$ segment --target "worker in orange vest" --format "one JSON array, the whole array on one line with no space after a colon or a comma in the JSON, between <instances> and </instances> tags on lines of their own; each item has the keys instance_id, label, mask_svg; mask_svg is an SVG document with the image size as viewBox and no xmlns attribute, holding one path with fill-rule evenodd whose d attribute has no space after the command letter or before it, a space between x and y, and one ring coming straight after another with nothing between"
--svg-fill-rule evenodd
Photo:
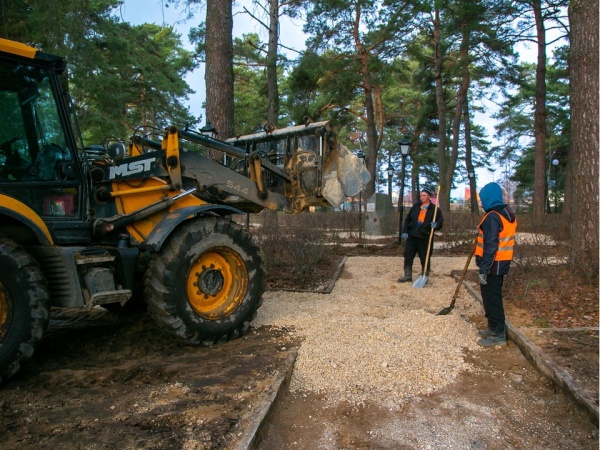
<instances>
[{"instance_id":1,"label":"worker in orange vest","mask_svg":"<svg viewBox=\"0 0 600 450\"><path fill-rule=\"evenodd\" d=\"M436 214L435 209L435 205L430 201L434 194L433 188L425 187L420 191L420 200L411 207L403 224L401 238L405 241L404 258L404 276L396 280L401 283L412 282L412 270L414 258L418 254L421 263L422 271L428 278L431 268L431 257L433 249L433 240L431 241L430 256L427 269L425 267L427 251L430 243L429 240L431 230L440 230L443 225L443 217L441 208L438 207ZM434 221L434 214L436 217Z\"/></svg>"},{"instance_id":2,"label":"worker in orange vest","mask_svg":"<svg viewBox=\"0 0 600 450\"><path fill-rule=\"evenodd\" d=\"M504 277L509 271L513 255L517 223L514 211L504 201L501 187L497 183L493 182L484 186L478 194L485 213L478 227L477 245L475 250L476 264L479 269L479 280L484 309L489 328L479 331L480 338L477 343L485 347L506 344L505 319L502 290Z\"/></svg>"}]
</instances>

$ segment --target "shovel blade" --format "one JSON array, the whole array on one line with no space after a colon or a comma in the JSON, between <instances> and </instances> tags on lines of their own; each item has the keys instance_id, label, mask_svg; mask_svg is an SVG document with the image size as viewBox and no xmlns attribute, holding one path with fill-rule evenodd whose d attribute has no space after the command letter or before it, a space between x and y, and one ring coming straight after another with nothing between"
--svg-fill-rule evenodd
<instances>
[{"instance_id":1,"label":"shovel blade","mask_svg":"<svg viewBox=\"0 0 600 450\"><path fill-rule=\"evenodd\" d=\"M446 315L450 313L454 308L454 305L451 305L451 306L444 308L437 313L436 315Z\"/></svg>"},{"instance_id":2,"label":"shovel blade","mask_svg":"<svg viewBox=\"0 0 600 450\"><path fill-rule=\"evenodd\" d=\"M423 288L426 284L428 280L428 276L424 274L420 276L419 276L415 282L414 281L413 287L418 288Z\"/></svg>"}]
</instances>

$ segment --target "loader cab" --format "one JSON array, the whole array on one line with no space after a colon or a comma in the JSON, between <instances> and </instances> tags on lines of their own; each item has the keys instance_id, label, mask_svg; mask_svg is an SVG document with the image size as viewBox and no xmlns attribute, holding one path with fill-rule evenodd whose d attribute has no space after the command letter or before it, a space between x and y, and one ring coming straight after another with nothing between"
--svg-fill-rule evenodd
<instances>
[{"instance_id":1,"label":"loader cab","mask_svg":"<svg viewBox=\"0 0 600 450\"><path fill-rule=\"evenodd\" d=\"M85 220L84 193L85 186L81 166L78 162L78 147L82 148L81 139L76 139L68 107L61 89L58 76L64 68L63 58L41 53L30 47L0 39L0 116L2 120L0 127L0 193L10 196L22 202L38 214L43 220L58 244L81 243L90 232Z\"/></svg>"}]
</instances>

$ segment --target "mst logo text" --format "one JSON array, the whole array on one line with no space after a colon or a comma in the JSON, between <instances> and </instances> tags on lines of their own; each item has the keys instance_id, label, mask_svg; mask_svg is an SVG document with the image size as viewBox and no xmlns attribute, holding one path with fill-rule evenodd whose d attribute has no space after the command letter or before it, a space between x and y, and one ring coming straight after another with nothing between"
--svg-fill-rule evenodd
<instances>
[{"instance_id":1,"label":"mst logo text","mask_svg":"<svg viewBox=\"0 0 600 450\"><path fill-rule=\"evenodd\" d=\"M145 158L122 163L117 166L109 167L109 179L113 180L119 178L125 178L129 176L142 173L151 171L153 164L156 160L156 157L143 157Z\"/></svg>"}]
</instances>

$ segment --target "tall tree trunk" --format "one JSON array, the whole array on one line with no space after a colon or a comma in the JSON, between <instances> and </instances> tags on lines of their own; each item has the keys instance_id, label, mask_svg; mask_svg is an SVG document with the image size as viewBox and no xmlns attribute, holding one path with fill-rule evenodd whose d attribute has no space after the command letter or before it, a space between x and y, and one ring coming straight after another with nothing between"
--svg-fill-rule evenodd
<instances>
[{"instance_id":1,"label":"tall tree trunk","mask_svg":"<svg viewBox=\"0 0 600 450\"><path fill-rule=\"evenodd\" d=\"M535 99L534 106L535 161L534 178L533 209L533 222L538 225L542 223L545 210L546 198L547 193L546 172L550 158L546 158L546 48L545 27L542 12L542 0L533 0L533 7L536 26L538 55L537 56Z\"/></svg>"},{"instance_id":2,"label":"tall tree trunk","mask_svg":"<svg viewBox=\"0 0 600 450\"><path fill-rule=\"evenodd\" d=\"M446 153L446 108L443 93L442 70L442 64L441 27L439 8L434 10L433 32L435 52L434 59L434 72L436 99L438 118L438 142L437 157L441 182L448 170L448 161ZM450 190L448 187L448 201Z\"/></svg>"},{"instance_id":3,"label":"tall tree trunk","mask_svg":"<svg viewBox=\"0 0 600 450\"><path fill-rule=\"evenodd\" d=\"M366 132L368 152L366 159L367 168L371 174L371 179L366 187L366 195L368 199L375 191L375 179L378 149L377 144L377 132L375 120L375 111L373 97L373 88L371 84L365 55L363 69L363 79L364 105L366 112Z\"/></svg>"},{"instance_id":4,"label":"tall tree trunk","mask_svg":"<svg viewBox=\"0 0 600 450\"><path fill-rule=\"evenodd\" d=\"M572 163L569 156L566 162L563 173L565 178L564 184L563 203L561 213L566 217L570 217L571 211L571 206L573 198L571 194L572 190L572 184L570 181L570 177L572 176L572 172L571 167L572 167Z\"/></svg>"},{"instance_id":5,"label":"tall tree trunk","mask_svg":"<svg viewBox=\"0 0 600 450\"><path fill-rule=\"evenodd\" d=\"M465 152L466 168L468 176L470 193L470 211L475 214L479 212L476 190L477 187L475 175L475 171L472 160L471 132L470 123L469 101L467 96L464 105L464 123L465 145Z\"/></svg>"},{"instance_id":6,"label":"tall tree trunk","mask_svg":"<svg viewBox=\"0 0 600 450\"><path fill-rule=\"evenodd\" d=\"M219 139L226 139L234 135L234 120L233 57L233 45L232 32L233 24L231 0L207 0L206 27L206 66L205 73L206 95L206 122L210 121L217 130ZM212 159L219 159L221 152L211 152Z\"/></svg>"},{"instance_id":7,"label":"tall tree trunk","mask_svg":"<svg viewBox=\"0 0 600 450\"><path fill-rule=\"evenodd\" d=\"M365 189L367 199L375 192L378 145L378 140L374 102L374 88L371 82L368 65L369 55L360 39L360 32L359 28L360 24L361 10L360 5L356 5L356 9L354 22L353 37L357 51L357 58L360 65L360 71L362 79L362 87L364 94L364 105L366 116L366 136L368 151L365 162L367 169L372 176Z\"/></svg>"},{"instance_id":8,"label":"tall tree trunk","mask_svg":"<svg viewBox=\"0 0 600 450\"><path fill-rule=\"evenodd\" d=\"M464 107L468 94L470 82L469 57L468 53L469 41L469 34L463 22L461 29L462 39L460 47L460 56L459 63L461 64L462 78L456 97L456 106L452 126L452 142L451 151L446 172L439 175L443 176L443 181L440 192L440 196L443 200L443 204L450 205L451 190L458 159L458 152L460 133L461 118L463 117Z\"/></svg>"},{"instance_id":9,"label":"tall tree trunk","mask_svg":"<svg viewBox=\"0 0 600 450\"><path fill-rule=\"evenodd\" d=\"M268 35L268 44L266 69L267 75L267 94L268 98L267 121L276 126L278 125L279 107L279 99L277 71L279 24L279 0L269 0L269 15L270 17Z\"/></svg>"},{"instance_id":10,"label":"tall tree trunk","mask_svg":"<svg viewBox=\"0 0 600 450\"><path fill-rule=\"evenodd\" d=\"M599 42L598 38L599 16L599 0L570 0L569 13L571 28L570 71L571 95L571 126L572 146L570 159L572 196L579 201L581 207L571 208L570 257L570 266L585 275L597 279L599 270L599 219L598 212L599 176L598 168L599 164Z\"/></svg>"},{"instance_id":11,"label":"tall tree trunk","mask_svg":"<svg viewBox=\"0 0 600 450\"><path fill-rule=\"evenodd\" d=\"M412 203L417 203L420 199L420 183L419 179L420 171L420 166L418 162L413 159L413 164L411 165L410 180L410 186L412 201Z\"/></svg>"},{"instance_id":12,"label":"tall tree trunk","mask_svg":"<svg viewBox=\"0 0 600 450\"><path fill-rule=\"evenodd\" d=\"M420 159L420 153L419 142L423 142L425 143L429 142L433 139L433 135L437 132L426 127L423 131L420 124L414 131L412 139L413 142L410 155L411 164L410 179L409 187L413 204L420 200L420 181L419 179L421 170ZM423 138L421 139L421 134L423 134Z\"/></svg>"}]
</instances>

